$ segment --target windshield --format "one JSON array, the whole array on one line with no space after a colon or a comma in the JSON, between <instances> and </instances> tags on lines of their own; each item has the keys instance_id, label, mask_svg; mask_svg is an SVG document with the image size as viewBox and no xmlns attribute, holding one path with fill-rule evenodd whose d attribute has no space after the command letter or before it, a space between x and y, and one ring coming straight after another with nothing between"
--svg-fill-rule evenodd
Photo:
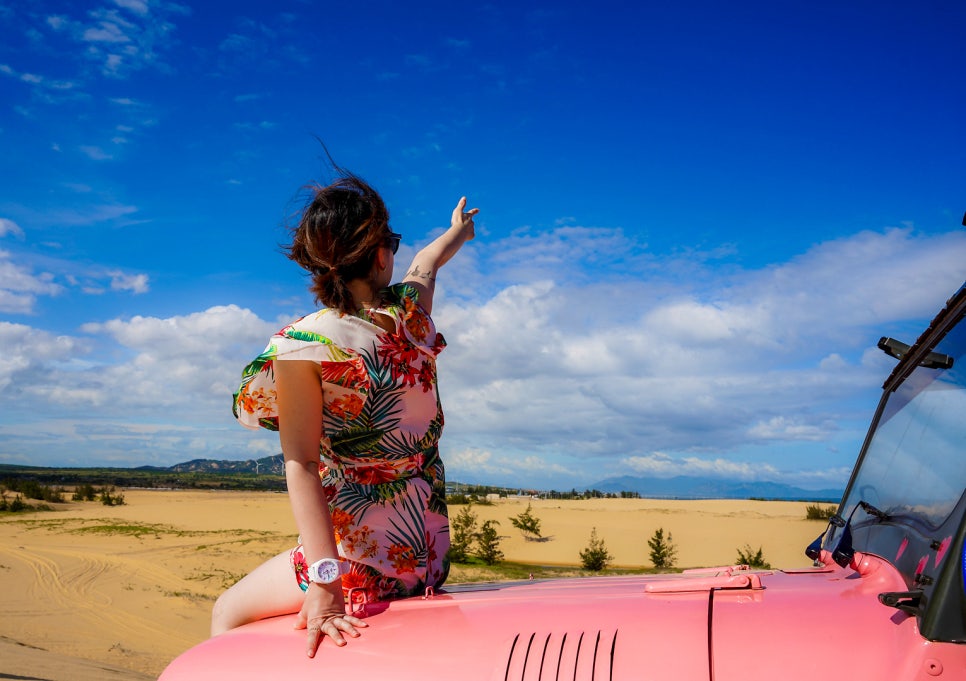
<instances>
[{"instance_id":1,"label":"windshield","mask_svg":"<svg viewBox=\"0 0 966 681\"><path fill-rule=\"evenodd\" d=\"M947 370L918 367L889 397L841 511L842 516L848 518L860 501L865 501L893 517L898 516L934 529L943 524L966 489L966 356L966 323L959 323L933 350L953 357L953 366ZM862 524L866 519L861 510L855 514L854 524Z\"/></svg>"}]
</instances>

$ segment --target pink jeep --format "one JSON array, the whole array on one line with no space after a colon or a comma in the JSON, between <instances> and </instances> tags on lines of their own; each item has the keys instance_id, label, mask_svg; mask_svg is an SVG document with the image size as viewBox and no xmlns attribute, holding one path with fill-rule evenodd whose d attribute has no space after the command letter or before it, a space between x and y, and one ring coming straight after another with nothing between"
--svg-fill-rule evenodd
<instances>
[{"instance_id":1,"label":"pink jeep","mask_svg":"<svg viewBox=\"0 0 966 681\"><path fill-rule=\"evenodd\" d=\"M161 681L208 679L340 679L526 681L671 679L721 681L845 679L894 680L966 679L966 321L966 285L955 294L912 347L884 338L879 346L900 360L885 383L882 397L838 512L823 535L805 550L816 564L810 569L756 571L737 565L671 575L592 578L455 586L417 598L359 606L372 623L360 639L337 651L327 640L315 659L306 658L304 632L293 632L291 616L249 624L201 644L172 661Z\"/></svg>"}]
</instances>

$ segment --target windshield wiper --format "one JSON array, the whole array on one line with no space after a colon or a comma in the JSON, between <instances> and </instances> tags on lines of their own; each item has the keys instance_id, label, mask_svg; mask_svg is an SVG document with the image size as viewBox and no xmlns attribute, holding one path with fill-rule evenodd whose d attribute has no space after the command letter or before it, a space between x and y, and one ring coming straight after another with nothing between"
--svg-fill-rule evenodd
<instances>
[{"instance_id":1,"label":"windshield wiper","mask_svg":"<svg viewBox=\"0 0 966 681\"><path fill-rule=\"evenodd\" d=\"M860 508L868 515L876 518L878 522L885 522L890 516L867 502L860 500L849 515L847 520L836 514L832 515L828 523L842 529L842 533L836 545L831 554L834 561L841 567L845 568L850 564L855 553L850 525L856 511ZM820 559L822 542L825 532L806 548L805 555L814 561Z\"/></svg>"},{"instance_id":2,"label":"windshield wiper","mask_svg":"<svg viewBox=\"0 0 966 681\"><path fill-rule=\"evenodd\" d=\"M853 546L850 526L856 510L861 509L868 515L874 518L879 522L885 522L890 518L889 514L864 501L859 501L846 520L838 514L833 514L828 523L842 529L842 534L832 552L832 559L840 566L844 568L851 563L856 553ZM919 615L923 602L923 590L911 590L909 591L886 592L878 595L878 599L882 604L914 616ZM817 562L821 554L821 547L824 533L818 537L806 550L806 556Z\"/></svg>"}]
</instances>

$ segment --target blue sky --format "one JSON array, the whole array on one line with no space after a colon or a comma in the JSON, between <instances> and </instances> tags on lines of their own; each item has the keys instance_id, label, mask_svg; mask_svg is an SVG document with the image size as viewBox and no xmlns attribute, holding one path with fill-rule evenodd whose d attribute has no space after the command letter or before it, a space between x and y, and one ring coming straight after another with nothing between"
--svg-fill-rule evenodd
<instances>
[{"instance_id":1,"label":"blue sky","mask_svg":"<svg viewBox=\"0 0 966 681\"><path fill-rule=\"evenodd\" d=\"M555 488L587 485L613 475L703 474L822 487L843 485L891 361L874 348L881 334L910 340L966 276L966 176L962 36L966 7L960 2L532 3L352 3L105 0L68 2L0 2L0 380L0 462L45 465L167 465L198 457L246 459L278 452L276 436L242 430L230 416L230 395L242 368L280 325L314 308L303 275L278 251L303 184L329 178L318 137L340 163L365 177L385 195L395 229L405 235L399 266L443 227L461 194L480 209L477 238L442 273L435 316L450 345L439 361L447 423L442 450L453 480Z\"/></svg>"}]
</instances>

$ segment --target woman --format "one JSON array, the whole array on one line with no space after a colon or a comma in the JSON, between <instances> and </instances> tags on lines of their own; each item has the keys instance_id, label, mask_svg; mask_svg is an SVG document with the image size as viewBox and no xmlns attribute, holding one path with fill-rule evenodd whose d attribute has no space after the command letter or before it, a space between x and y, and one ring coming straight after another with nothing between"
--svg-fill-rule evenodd
<instances>
[{"instance_id":1,"label":"woman","mask_svg":"<svg viewBox=\"0 0 966 681\"><path fill-rule=\"evenodd\" d=\"M279 330L263 353L244 370L241 388L235 395L234 412L243 426L279 429L289 495L300 538L298 547L267 561L224 593L215 604L212 617L212 636L256 619L297 612L295 628L307 628L307 653L311 658L325 635L341 646L368 624L344 611L349 589L360 588L376 599L409 596L443 584L449 567L445 557L449 544L443 472L437 445L444 421L436 389L435 357L446 345L430 319L436 274L474 234L475 208L467 211L465 196L456 204L449 229L417 254L402 282L390 287L394 258L401 237L389 229L389 214L379 194L361 179L340 169L341 178L327 187L316 187L293 232L288 256L312 274L311 292L326 307Z\"/></svg>"}]
</instances>

